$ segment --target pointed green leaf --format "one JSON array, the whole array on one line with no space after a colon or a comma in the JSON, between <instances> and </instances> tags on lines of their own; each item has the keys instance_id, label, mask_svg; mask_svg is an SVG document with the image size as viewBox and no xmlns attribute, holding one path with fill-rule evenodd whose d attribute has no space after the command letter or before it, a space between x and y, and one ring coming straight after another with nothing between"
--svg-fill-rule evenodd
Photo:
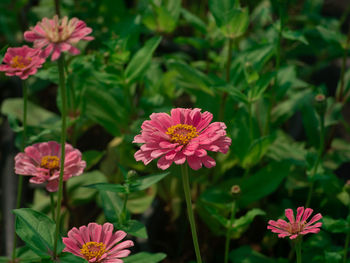
<instances>
[{"instance_id":1,"label":"pointed green leaf","mask_svg":"<svg viewBox=\"0 0 350 263\"><path fill-rule=\"evenodd\" d=\"M153 254L146 252L141 252L134 255L129 256L125 258L123 258L124 263L156 263L161 261L166 258L166 254L162 253L157 253Z\"/></svg>"}]
</instances>

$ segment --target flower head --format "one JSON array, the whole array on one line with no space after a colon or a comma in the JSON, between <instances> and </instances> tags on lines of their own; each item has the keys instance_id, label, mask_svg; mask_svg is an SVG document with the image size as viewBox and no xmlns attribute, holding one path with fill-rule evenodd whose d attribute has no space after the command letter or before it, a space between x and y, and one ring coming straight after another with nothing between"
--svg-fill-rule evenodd
<instances>
[{"instance_id":1,"label":"flower head","mask_svg":"<svg viewBox=\"0 0 350 263\"><path fill-rule=\"evenodd\" d=\"M207 151L227 153L232 140L226 136L226 125L221 122L216 122L210 123L213 117L211 113L207 112L201 113L201 109L196 108L192 109L176 108L171 110L171 114L163 113L154 113L150 116L150 120L143 121L141 134L134 136L134 143L142 143L141 149L134 154L136 161L142 161L146 165L154 159L160 157L157 164L159 168L165 170L174 162L179 165L185 163L186 159L192 169L197 170L203 166L210 168L216 165L215 160L208 155Z\"/></svg>"},{"instance_id":2,"label":"flower head","mask_svg":"<svg viewBox=\"0 0 350 263\"><path fill-rule=\"evenodd\" d=\"M100 263L120 263L124 262L119 258L127 257L130 253L130 251L126 249L134 245L131 240L120 242L127 234L123 231L118 231L113 234L113 225L110 223L103 224L102 226L96 223L89 223L88 226L82 226L78 229L75 227L68 232L68 237L63 237L63 242L66 246L63 252L69 252L77 256L85 259L89 262Z\"/></svg>"},{"instance_id":3,"label":"flower head","mask_svg":"<svg viewBox=\"0 0 350 263\"><path fill-rule=\"evenodd\" d=\"M4 64L0 64L0 71L4 71L7 76L17 76L23 79L27 79L29 75L34 75L37 71L37 69L42 67L42 65L45 61L45 59L41 57L41 49L34 49L29 47L25 45L26 46L12 48L8 48L3 60Z\"/></svg>"},{"instance_id":4,"label":"flower head","mask_svg":"<svg viewBox=\"0 0 350 263\"><path fill-rule=\"evenodd\" d=\"M304 235L310 233L318 233L322 224L321 222L318 222L323 216L319 213L313 216L311 220L308 222L305 221L309 218L313 211L313 209L307 208L304 211L304 207L298 207L296 218L294 218L293 209L286 209L285 214L289 221L288 224L285 220L279 219L277 221L269 220L267 229L269 229L274 233L278 233L278 238L283 238L289 236L290 239L294 239L300 235Z\"/></svg>"},{"instance_id":5,"label":"flower head","mask_svg":"<svg viewBox=\"0 0 350 263\"><path fill-rule=\"evenodd\" d=\"M54 192L58 190L60 169L61 148L60 144L54 141L48 141L50 142L37 143L31 146L26 147L23 153L17 154L15 158L15 173L17 174L31 176L30 181L32 183L39 184L46 183L46 189L51 192ZM73 176L81 175L87 163L81 159L82 155L80 151L74 148L69 144L65 144L65 155L63 181L66 181Z\"/></svg>"},{"instance_id":6,"label":"flower head","mask_svg":"<svg viewBox=\"0 0 350 263\"><path fill-rule=\"evenodd\" d=\"M24 32L24 39L30 42L34 42L34 47L38 48L42 48L46 47L43 52L44 57L48 57L52 53L51 61L57 60L60 56L61 52L67 51L74 55L81 53L77 48L72 45L82 40L86 40L89 41L95 39L88 35L92 32L91 28L87 27L85 22L76 18L73 18L69 20L66 16L61 19L60 20L56 14L53 19L43 18L41 22L39 22L29 31Z\"/></svg>"}]
</instances>

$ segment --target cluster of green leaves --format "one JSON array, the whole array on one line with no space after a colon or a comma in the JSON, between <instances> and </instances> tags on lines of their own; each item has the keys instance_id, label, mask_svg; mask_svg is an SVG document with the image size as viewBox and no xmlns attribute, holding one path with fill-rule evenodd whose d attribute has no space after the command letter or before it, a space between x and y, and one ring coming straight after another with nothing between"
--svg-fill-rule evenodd
<instances>
[{"instance_id":1,"label":"cluster of green leaves","mask_svg":"<svg viewBox=\"0 0 350 263\"><path fill-rule=\"evenodd\" d=\"M215 121L224 121L232 144L228 155L215 155L217 166L211 169L203 169L198 173L191 171L192 193L201 227L199 231L203 245L217 239L218 245L212 244L215 255L209 252L203 253L209 262L221 262L224 252L220 244L228 232L236 248L230 254L230 262L286 262L289 248L279 249L277 237L266 231L266 220L281 217L285 208L295 208L306 205L309 189L312 184L311 207L324 215L324 230L304 241L303 258L315 262L339 262L343 257L344 236L349 234L349 212L350 196L344 187L345 179L340 177L342 169L350 160L350 145L344 135L350 128L341 114L350 96L350 73L344 62L341 69L336 61L346 59L349 47L349 38L342 29L350 8L338 17L322 15L323 0L288 1L272 0L240 1L236 0L209 0L208 4L177 0L143 0L130 3L120 0L83 1L61 0L62 14L81 18L93 29L94 41L80 46L85 52L66 61L69 115L68 142L84 149L83 157L87 162L86 172L80 177L73 178L67 183L70 211L65 212L64 235L73 221L77 226L88 222L73 214L84 211L87 219L99 222L108 221L136 237L149 239L149 243L160 243L165 240L153 240L145 225L135 219L150 208L155 199L161 201L161 210L166 210L169 216L164 225L157 226L180 242L185 237L180 230L167 230L166 224L180 222L185 215L178 167L174 165L165 173L159 173L154 162L146 166L135 161L133 155L138 148L132 144L133 136L139 133L141 124L152 112L169 112L172 107L197 107L213 113ZM43 101L38 97L47 95L58 82L56 63L47 63L30 82L31 102L28 106L29 143L59 139L60 127L60 99ZM40 189L36 188L32 208L15 210L18 219L16 225L17 233L28 245L18 250L18 255L29 262L35 262L32 258L49 257L52 246L52 233L35 226L51 226L49 197ZM22 99L10 98L2 102L1 111L17 134L16 143L21 141ZM15 30L14 13L27 7L30 1L19 1L9 14L0 15L7 44L16 42L9 29ZM54 14L53 1L41 0L37 6L30 7L27 19L31 25L43 17ZM314 98L317 93L325 94L327 98L324 120L324 148L319 156L321 124L319 113L315 110ZM128 258L125 262L158 262L164 258L165 254L146 254L142 252ZM331 66L342 73L329 81L322 76ZM241 195L233 198L229 191L233 185L240 185ZM168 249L170 260L188 260ZM229 216L233 203L238 209L232 224ZM64 255L61 259L76 263L70 255ZM181 251L180 245L171 249Z\"/></svg>"}]
</instances>

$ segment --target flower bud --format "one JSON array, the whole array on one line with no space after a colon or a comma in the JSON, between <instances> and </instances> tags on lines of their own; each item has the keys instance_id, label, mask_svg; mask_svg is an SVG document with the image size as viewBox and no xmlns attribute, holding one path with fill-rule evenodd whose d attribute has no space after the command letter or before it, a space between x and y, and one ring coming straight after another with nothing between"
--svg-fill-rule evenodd
<instances>
[{"instance_id":1,"label":"flower bud","mask_svg":"<svg viewBox=\"0 0 350 263\"><path fill-rule=\"evenodd\" d=\"M324 94L317 94L314 98L314 106L316 111L320 116L324 116L325 113L327 108L327 103L326 98Z\"/></svg>"},{"instance_id":2,"label":"flower bud","mask_svg":"<svg viewBox=\"0 0 350 263\"><path fill-rule=\"evenodd\" d=\"M231 193L232 197L237 198L239 197L241 193L241 189L239 185L233 185L231 188Z\"/></svg>"}]
</instances>

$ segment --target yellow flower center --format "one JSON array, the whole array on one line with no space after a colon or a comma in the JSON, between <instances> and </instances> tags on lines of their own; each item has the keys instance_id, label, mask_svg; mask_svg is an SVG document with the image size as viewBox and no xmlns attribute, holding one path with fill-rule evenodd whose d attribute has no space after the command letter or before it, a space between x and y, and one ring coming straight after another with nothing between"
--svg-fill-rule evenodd
<instances>
[{"instance_id":1,"label":"yellow flower center","mask_svg":"<svg viewBox=\"0 0 350 263\"><path fill-rule=\"evenodd\" d=\"M106 247L104 243L100 242L99 243L95 242L86 242L80 250L81 254L88 260L95 258L96 258L97 261L94 262L99 262L98 260L101 258L106 251Z\"/></svg>"},{"instance_id":2,"label":"yellow flower center","mask_svg":"<svg viewBox=\"0 0 350 263\"><path fill-rule=\"evenodd\" d=\"M41 165L39 165L43 168L49 169L50 170L59 169L59 158L56 156L43 156L41 160Z\"/></svg>"},{"instance_id":3,"label":"yellow flower center","mask_svg":"<svg viewBox=\"0 0 350 263\"><path fill-rule=\"evenodd\" d=\"M29 58L25 58L21 56L16 55L18 56L13 57L11 61L11 67L14 68L21 68L21 69L26 67L27 66L29 65L32 60L32 58L28 57Z\"/></svg>"},{"instance_id":4,"label":"yellow flower center","mask_svg":"<svg viewBox=\"0 0 350 263\"><path fill-rule=\"evenodd\" d=\"M171 142L178 143L182 145L185 145L194 138L198 136L198 134L196 129L194 126L186 124L176 124L178 125L174 125L168 128L166 134L170 135L171 139Z\"/></svg>"}]
</instances>

